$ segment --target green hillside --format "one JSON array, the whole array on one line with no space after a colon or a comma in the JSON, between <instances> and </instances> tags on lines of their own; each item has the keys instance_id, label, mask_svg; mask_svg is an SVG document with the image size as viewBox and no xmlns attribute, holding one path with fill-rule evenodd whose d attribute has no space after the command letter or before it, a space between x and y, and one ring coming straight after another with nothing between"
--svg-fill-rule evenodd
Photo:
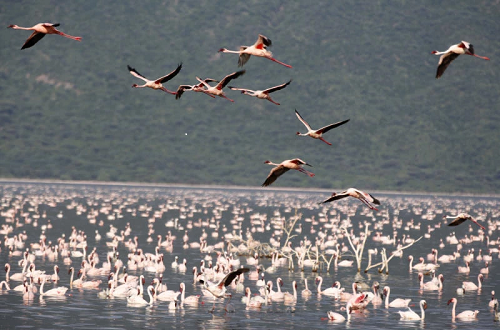
<instances>
[{"instance_id":1,"label":"green hillside","mask_svg":"<svg viewBox=\"0 0 500 330\"><path fill-rule=\"evenodd\" d=\"M488 1L318 1L313 4L302 1L127 1L74 1L19 1L0 4L0 22L30 27L40 22L60 23L59 30L82 39L81 43L55 35L47 36L32 48L19 50L31 32L2 28L0 32L2 42L0 70L0 177L239 185L260 186L272 167L262 163L267 159L275 162L298 157L313 165L314 179L294 171L279 178L274 186L342 189L353 186L362 189L480 193L500 193L499 112L500 3ZM186 92L180 100L161 91L130 88L133 83L143 83L128 72L128 64L150 79L158 78L183 63L182 71L165 86L174 91L179 84L196 84L195 76L219 79L237 70L237 55L217 53L218 48L238 49L240 45L253 45L259 33L273 40L272 52L277 59L292 65L291 70L266 59L252 57L244 67L246 74L229 85L252 89L264 89L294 79L288 87L271 95L280 105L226 90L233 103L221 98L213 99L201 93ZM490 62L464 55L457 58L440 79L435 79L438 57L429 53L435 49L442 51L462 40L471 41L477 54L490 57ZM325 134L325 139L334 145L294 134L306 130L294 115L294 108L315 128L349 118L350 122Z\"/></svg>"}]
</instances>

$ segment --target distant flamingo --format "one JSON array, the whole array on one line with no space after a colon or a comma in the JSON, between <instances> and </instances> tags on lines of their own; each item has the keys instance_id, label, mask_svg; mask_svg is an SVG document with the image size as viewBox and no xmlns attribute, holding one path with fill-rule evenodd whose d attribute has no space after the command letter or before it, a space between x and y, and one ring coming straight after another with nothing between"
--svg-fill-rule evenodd
<instances>
[{"instance_id":1,"label":"distant flamingo","mask_svg":"<svg viewBox=\"0 0 500 330\"><path fill-rule=\"evenodd\" d=\"M272 41L268 38L260 34L257 40L252 46L240 46L239 51L234 51L228 50L224 48L219 49L219 52L230 53L234 53L239 54L238 65L240 68L248 61L251 55L263 57L269 59L273 61L289 68L292 68L292 66L284 63L273 58L272 53L268 51L266 47L270 47L272 45Z\"/></svg>"},{"instance_id":2,"label":"distant flamingo","mask_svg":"<svg viewBox=\"0 0 500 330\"><path fill-rule=\"evenodd\" d=\"M201 79L198 77L195 78L201 83L207 88L201 91L207 94L210 95L218 96L226 99L232 102L234 102L234 100L228 98L222 90L230 81L237 78L242 75L246 73L245 69L240 71L234 72L226 76L215 86L210 86L206 81Z\"/></svg>"},{"instance_id":3,"label":"distant flamingo","mask_svg":"<svg viewBox=\"0 0 500 330\"><path fill-rule=\"evenodd\" d=\"M44 285L47 279L46 277L43 277L42 283L40 289L40 295L43 296L54 296L52 297L59 296L64 296L68 289L67 287L59 287L48 290L49 291L44 292L43 287L44 289Z\"/></svg>"},{"instance_id":4,"label":"distant flamingo","mask_svg":"<svg viewBox=\"0 0 500 330\"><path fill-rule=\"evenodd\" d=\"M474 319L476 318L479 311L477 310L474 311L468 310L462 312L457 315L455 315L455 311L457 300L456 298L453 298L449 300L447 304L453 303L452 316L452 320L456 319L454 318L465 319Z\"/></svg>"},{"instance_id":5,"label":"distant flamingo","mask_svg":"<svg viewBox=\"0 0 500 330\"><path fill-rule=\"evenodd\" d=\"M176 99L180 99L182 95L185 91L203 92L205 91L204 84L200 82L201 83L199 83L195 85L180 85L177 90L176 95ZM220 81L214 79L208 78L206 78L202 80L206 83L211 82L218 82ZM213 98L215 98L215 96L210 94L204 93L207 95Z\"/></svg>"},{"instance_id":6,"label":"distant flamingo","mask_svg":"<svg viewBox=\"0 0 500 330\"><path fill-rule=\"evenodd\" d=\"M263 90L254 90L239 88L228 86L231 90L237 90L241 91L242 94L248 95L256 97L260 99L265 99L277 105L280 105L280 103L275 102L271 97L269 94L276 91L283 89L291 83L291 80L283 84L279 85Z\"/></svg>"},{"instance_id":7,"label":"distant flamingo","mask_svg":"<svg viewBox=\"0 0 500 330\"><path fill-rule=\"evenodd\" d=\"M334 192L331 197L319 203L320 204L327 203L336 200L348 197L353 197L358 199L370 208L370 209L378 211L379 210L370 203L380 205L380 201L371 195L355 188L350 188L338 194Z\"/></svg>"},{"instance_id":8,"label":"distant flamingo","mask_svg":"<svg viewBox=\"0 0 500 330\"><path fill-rule=\"evenodd\" d=\"M18 29L23 30L32 30L34 31L26 41L21 49L29 48L35 45L39 41L47 34L57 34L74 40L81 41L81 37L75 37L64 33L56 29L60 24L58 23L54 24L50 23L39 23L32 27L22 27L15 25L9 25L8 28Z\"/></svg>"},{"instance_id":9,"label":"distant flamingo","mask_svg":"<svg viewBox=\"0 0 500 330\"><path fill-rule=\"evenodd\" d=\"M299 132L296 133L296 135L303 136L309 136L313 138L318 139L324 142L329 145L333 145L322 138L323 133L325 133L332 129L342 125L350 121L350 119L328 125L316 130L311 129L310 125L308 124L298 112L299 111L295 110L295 113L297 117L305 126L308 130L308 132L303 134Z\"/></svg>"},{"instance_id":10,"label":"distant flamingo","mask_svg":"<svg viewBox=\"0 0 500 330\"><path fill-rule=\"evenodd\" d=\"M455 226L459 225L467 220L469 220L476 224L477 225L482 229L485 230L485 227L478 223L473 217L466 213L461 213L456 216L446 216L447 219L453 219L453 221L447 225L450 226Z\"/></svg>"},{"instance_id":11,"label":"distant flamingo","mask_svg":"<svg viewBox=\"0 0 500 330\"><path fill-rule=\"evenodd\" d=\"M425 300L421 300L420 302L421 316L420 316L409 308L408 307L408 311L399 311L400 316L402 320L421 320L425 319L425 311L427 308L427 304Z\"/></svg>"},{"instance_id":12,"label":"distant flamingo","mask_svg":"<svg viewBox=\"0 0 500 330\"><path fill-rule=\"evenodd\" d=\"M477 286L475 283L468 281L464 281L462 284L462 288L466 291L475 291L479 290L480 291L482 287L483 275L484 274L479 274L477 278L478 282Z\"/></svg>"},{"instance_id":13,"label":"distant flamingo","mask_svg":"<svg viewBox=\"0 0 500 330\"><path fill-rule=\"evenodd\" d=\"M474 56L486 60L490 58L481 56L475 54L474 51L473 45L466 41L462 41L461 43L454 45L450 46L448 50L441 52L434 50L431 54L441 55L438 65L436 76L436 78L441 77L444 72L449 65L454 60L460 55L464 54Z\"/></svg>"},{"instance_id":14,"label":"distant flamingo","mask_svg":"<svg viewBox=\"0 0 500 330\"><path fill-rule=\"evenodd\" d=\"M170 80L176 76L180 71L182 67L182 62L175 70L166 75L155 80L150 80L146 78L133 68L127 65L129 72L135 77L145 81L144 85L133 84L132 87L137 88L143 88L148 87L154 89L159 89L163 91L171 94L176 95L176 92L171 91L165 88L162 84Z\"/></svg>"},{"instance_id":15,"label":"distant flamingo","mask_svg":"<svg viewBox=\"0 0 500 330\"><path fill-rule=\"evenodd\" d=\"M310 176L310 177L314 177L314 173L307 171L300 166L302 165L313 166L298 158L294 158L296 159L286 160L279 164L274 163L268 160L267 159L264 163L275 166L270 172L268 176L262 186L268 186L272 184L277 178L286 172L291 169L297 170Z\"/></svg>"}]
</instances>

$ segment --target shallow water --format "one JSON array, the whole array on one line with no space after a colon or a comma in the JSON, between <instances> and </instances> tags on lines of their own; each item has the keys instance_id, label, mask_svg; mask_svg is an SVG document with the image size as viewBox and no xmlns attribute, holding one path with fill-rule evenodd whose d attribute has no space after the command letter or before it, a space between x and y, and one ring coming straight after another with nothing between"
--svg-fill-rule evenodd
<instances>
[{"instance_id":1,"label":"shallow water","mask_svg":"<svg viewBox=\"0 0 500 330\"><path fill-rule=\"evenodd\" d=\"M450 263L440 265L436 272L445 276L443 291L420 291L417 271L409 271L408 255L424 258L436 247L440 255L454 253L456 245L447 244L446 238L455 231L457 239L478 235L478 227L467 224L449 228L442 216L466 212L481 220L487 228L490 240L498 240L499 198L376 194L382 204L379 212L373 212L356 200L344 200L324 205L316 204L327 197L329 193L168 187L122 187L95 185L35 184L0 184L1 209L0 224L16 226L6 212L18 205L23 209L15 214L23 226L17 227L8 237L25 231L28 237L24 249L29 248L31 243L38 243L44 226L50 222L53 227L44 231L48 241L54 245L63 233L67 242L73 227L87 235L88 253L95 247L100 259L99 268L111 249L105 245L112 240L106 236L111 224L118 228L118 234L130 223L131 235L125 238L125 242L137 235L140 248L147 253L154 253L158 235L166 236L169 230L176 238L171 252L161 248L166 268L162 276L169 289L177 290L181 282L186 282L186 295L201 295L201 287L193 284L192 270L207 255L198 248L184 248L182 238L187 229L190 243L199 241L200 236L205 230L209 246L221 241L223 235L232 231L246 238L250 233L256 241L267 242L278 227L259 232L262 226L255 221L259 213L266 226L278 219L292 219L297 212L301 217L294 229L301 229L291 241L295 249L306 238L314 242L319 230L331 234L337 223L347 224L357 237L364 229L363 223L370 223L371 233L366 243L362 269L367 265L367 249L394 251L397 247L373 241L376 232L391 236L396 229L399 240L405 235L415 239L425 234L430 226L432 233L404 251L403 257L394 257L389 265L389 274L380 274L375 268L357 275L356 267L331 267L328 273L324 266L318 273L307 267L302 272L295 261L293 271L286 266L278 267L274 273L266 272L265 278L274 282L280 276L284 282L283 291L292 291L292 280L298 281L298 301L294 304L272 303L257 310L247 310L241 299L243 293L230 289L232 296L229 314L224 311L224 302L217 301L211 314L212 300L202 298L196 307L186 305L181 309L169 310L167 302L156 301L152 307L129 307L125 298L101 299L96 294L105 288L107 275L89 277L102 280L99 290L70 289L63 298L40 297L38 292L32 301L25 301L19 292L0 290L0 328L74 329L193 328L216 329L323 328L328 327L376 329L427 328L462 328L489 329L498 326L488 305L491 290L499 292L498 253L492 253L493 259L480 291L457 296L456 290L464 280L476 282L479 269L485 266L484 260L476 260L480 248L486 256L490 248L498 248L498 244L487 246L486 239L463 243L461 256L474 247L475 254L469 275L457 273L457 267L465 265L462 256ZM411 298L414 310L421 314L417 303L424 298L428 305L425 321L400 321L397 308L369 305L363 313L354 313L350 322L336 323L325 320L327 311L332 310L344 314L340 309L345 303L323 296L317 296L314 281L319 274L324 277L323 289L338 281L350 292L352 281L359 281L371 285L374 280L391 287L391 298ZM56 285L46 283L46 290L54 286L69 286L68 267L79 268L82 258L73 258L72 265L65 265L61 256L55 259L37 255L35 263L37 268L52 274L54 264L60 267L60 282ZM471 321L451 321L451 307L446 304L451 297L458 297L457 312L468 309L479 310L478 319ZM0 264L11 263L13 273L22 271L17 262L23 257L11 255L3 243L0 255ZM187 259L187 271L183 274L170 266L175 256ZM156 274L139 269L127 271L131 275L145 274L147 287ZM314 295L306 299L300 295L305 277ZM118 248L120 259L126 264L129 251L122 242ZM258 292L255 281L246 277L244 283L254 293ZM154 230L153 243L147 243L149 223ZM266 268L271 266L270 258L261 258L260 263ZM353 260L352 251L342 254L342 260ZM95 241L95 229L103 236L100 241ZM94 222L89 214L92 210L98 212ZM240 264L245 265L247 256L239 256ZM373 258L373 263L381 261L380 253ZM218 220L220 224L218 229L211 228ZM10 280L11 287L21 283ZM446 244L439 249L440 238ZM339 242L350 245L343 237ZM211 253L214 261L217 253ZM393 226L401 220L401 225Z\"/></svg>"}]
</instances>

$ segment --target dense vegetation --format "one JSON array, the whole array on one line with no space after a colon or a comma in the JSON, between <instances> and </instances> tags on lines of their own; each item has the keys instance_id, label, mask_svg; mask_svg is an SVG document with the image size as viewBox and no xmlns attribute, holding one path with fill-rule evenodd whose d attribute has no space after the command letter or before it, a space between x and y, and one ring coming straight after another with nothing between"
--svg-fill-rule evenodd
<instances>
[{"instance_id":1,"label":"dense vegetation","mask_svg":"<svg viewBox=\"0 0 500 330\"><path fill-rule=\"evenodd\" d=\"M31 26L39 22L61 23L59 30L83 39L79 42L57 36L47 36L31 49L19 50L31 32L1 28L0 101L0 177L238 185L260 186L271 168L263 163L267 158L275 162L298 157L314 165L315 178L298 173L289 173L278 180L275 186L343 189L352 186L362 189L480 193L500 192L499 113L500 3L488 1L318 1L313 4L302 1L152 1L128 1L112 2L95 0L82 2L40 1L19 1L0 4L0 18L4 25ZM180 100L160 91L130 88L133 83L143 83L128 73L127 63L150 79L166 74L182 61L183 69L166 87L175 90L179 84L194 84L196 76L219 79L237 69L237 55L216 53L221 46L231 49L253 44L260 32L273 40L272 51L277 59L294 66L290 69L261 58L251 58L245 66L246 74L229 85L253 89L263 89L293 79L291 86L272 95L281 106L226 90L234 102L187 91ZM464 55L455 60L440 79L434 79L438 57L430 54L433 49L443 50L462 40L470 41L478 54L490 57L490 62ZM349 123L324 135L333 145L294 135L305 130L294 114L295 107L315 128L350 117Z\"/></svg>"}]
</instances>

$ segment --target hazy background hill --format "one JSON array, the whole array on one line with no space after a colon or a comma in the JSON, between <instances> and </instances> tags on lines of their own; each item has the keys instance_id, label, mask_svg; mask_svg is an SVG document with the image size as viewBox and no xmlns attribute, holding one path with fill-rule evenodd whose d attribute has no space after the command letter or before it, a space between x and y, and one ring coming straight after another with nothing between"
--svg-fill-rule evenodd
<instances>
[{"instance_id":1,"label":"hazy background hill","mask_svg":"<svg viewBox=\"0 0 500 330\"><path fill-rule=\"evenodd\" d=\"M262 163L267 159L277 162L298 157L314 165L315 178L298 173L288 173L275 182L276 186L341 189L353 186L366 190L440 191L474 193L496 193L500 191L499 118L500 1L494 1L300 1L99 1L13 1L0 3L0 21L5 25L31 26L41 22L61 23L59 30L82 38L82 43L50 34L31 49L19 50L31 32L1 28L0 33L1 45L0 79L0 177L244 185L259 186L272 168ZM265 59L252 57L245 66L246 73L230 85L253 89L264 89L293 79L292 85L272 95L280 106L228 90L232 103L221 98L213 99L200 93L185 93L180 100L160 91L131 88L132 83L143 83L129 74L127 63L152 80L170 72L182 61L183 69L166 87L175 90L179 84L194 84L196 76L219 79L237 69L237 54L217 54L220 47L233 49L254 43L260 32L273 40L272 50L276 58L294 67L289 69ZM490 62L464 55L455 60L440 79L434 79L438 57L430 54L433 49L444 50L462 40L470 41L478 54L490 57ZM320 141L296 136L294 132L306 130L294 115L295 107L315 128L348 118L349 123L326 134L324 138L334 144L330 147Z\"/></svg>"}]
</instances>

